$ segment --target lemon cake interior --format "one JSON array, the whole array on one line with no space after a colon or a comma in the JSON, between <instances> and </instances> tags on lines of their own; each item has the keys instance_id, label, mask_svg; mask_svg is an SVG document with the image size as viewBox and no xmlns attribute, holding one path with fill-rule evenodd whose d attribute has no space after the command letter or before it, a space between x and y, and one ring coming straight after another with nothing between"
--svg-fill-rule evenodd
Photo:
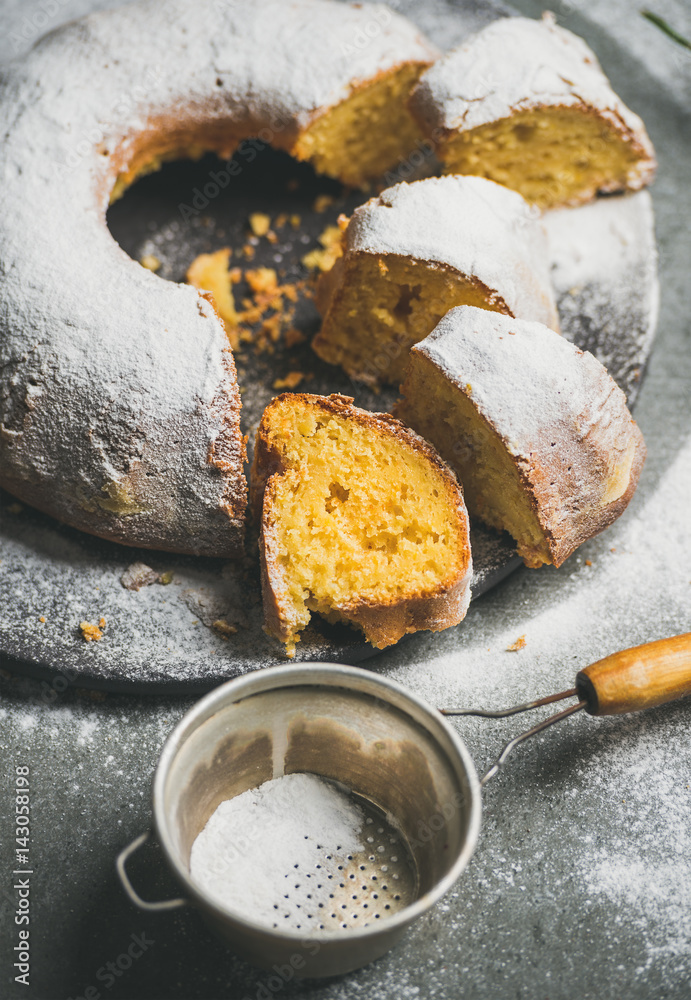
<instances>
[{"instance_id":1,"label":"lemon cake interior","mask_svg":"<svg viewBox=\"0 0 691 1000\"><path fill-rule=\"evenodd\" d=\"M426 63L405 63L355 90L348 98L319 116L303 132L291 152L297 159L310 161L317 172L341 179L343 183L358 187L392 169L400 158L406 158L422 138L422 130L408 109L407 100Z\"/></svg>"},{"instance_id":2,"label":"lemon cake interior","mask_svg":"<svg viewBox=\"0 0 691 1000\"><path fill-rule=\"evenodd\" d=\"M417 628L435 628L457 623L465 614L470 558L465 507L456 479L429 446L388 415L369 414L350 405L346 398L284 394L267 408L260 426L252 478L253 502L262 519L262 554L268 630L292 647L314 613L359 624L372 644L382 648Z\"/></svg>"},{"instance_id":3,"label":"lemon cake interior","mask_svg":"<svg viewBox=\"0 0 691 1000\"><path fill-rule=\"evenodd\" d=\"M623 140L615 128L598 115L567 107L544 107L514 113L510 116L472 130L451 135L439 151L446 173L483 176L519 192L528 201L543 209L582 202L602 190L625 190L630 172L641 156L636 148Z\"/></svg>"},{"instance_id":4,"label":"lemon cake interior","mask_svg":"<svg viewBox=\"0 0 691 1000\"><path fill-rule=\"evenodd\" d=\"M325 319L312 345L316 353L329 363L340 364L353 378L370 383L401 383L411 346L426 337L451 308L467 305L536 320L558 329L558 318L550 281L546 239L538 214L519 194L489 180L477 177L447 176L394 185L356 209L344 225L341 255L318 282L316 304Z\"/></svg>"},{"instance_id":5,"label":"lemon cake interior","mask_svg":"<svg viewBox=\"0 0 691 1000\"><path fill-rule=\"evenodd\" d=\"M322 359L341 366L360 381L371 384L382 382L399 384L405 373L410 348L429 334L445 314L454 306L469 305L509 313L509 309L500 297L494 296L480 281L475 282L447 266L392 254L362 254L335 266L344 268L343 295L335 299L329 319L328 330L314 338L313 347Z\"/></svg>"},{"instance_id":6,"label":"lemon cake interior","mask_svg":"<svg viewBox=\"0 0 691 1000\"><path fill-rule=\"evenodd\" d=\"M438 60L422 77L411 97L411 109L430 136L436 137L438 155L447 173L483 176L520 192L527 200L543 209L585 203L597 194L639 189L651 180L655 171L655 153L641 119L621 101L603 72L594 53L581 38L556 24L553 14L545 13L541 21L512 16L494 21Z\"/></svg>"}]
</instances>

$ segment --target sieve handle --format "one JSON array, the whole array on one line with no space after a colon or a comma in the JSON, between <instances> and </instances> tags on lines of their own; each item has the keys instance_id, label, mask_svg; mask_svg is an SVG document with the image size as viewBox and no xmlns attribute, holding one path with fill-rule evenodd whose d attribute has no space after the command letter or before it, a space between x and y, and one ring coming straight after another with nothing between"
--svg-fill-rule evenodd
<instances>
[{"instance_id":1,"label":"sieve handle","mask_svg":"<svg viewBox=\"0 0 691 1000\"><path fill-rule=\"evenodd\" d=\"M140 909L150 912L159 912L174 909L188 904L184 898L177 898L163 901L149 902L142 899L134 888L127 874L125 865L127 861L149 838L151 831L147 830L136 838L126 847L119 854L116 861L117 872L124 890L132 902Z\"/></svg>"},{"instance_id":2,"label":"sieve handle","mask_svg":"<svg viewBox=\"0 0 691 1000\"><path fill-rule=\"evenodd\" d=\"M589 714L598 716L634 712L691 695L691 632L620 651L594 663L578 673L576 683L579 696L587 702L586 710Z\"/></svg>"}]
</instances>

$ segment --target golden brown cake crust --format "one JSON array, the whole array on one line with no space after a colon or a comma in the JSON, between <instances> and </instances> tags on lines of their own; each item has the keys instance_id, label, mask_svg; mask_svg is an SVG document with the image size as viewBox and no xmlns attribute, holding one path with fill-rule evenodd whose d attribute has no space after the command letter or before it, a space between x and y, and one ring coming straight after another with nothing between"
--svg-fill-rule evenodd
<instances>
[{"instance_id":1,"label":"golden brown cake crust","mask_svg":"<svg viewBox=\"0 0 691 1000\"><path fill-rule=\"evenodd\" d=\"M272 443L270 431L272 411L286 400L292 400L295 404L318 407L322 412L354 421L378 434L388 435L410 446L434 466L448 492L449 500L457 510L464 537L462 565L452 583L434 593L418 594L387 602L362 600L338 609L335 616L359 625L372 645L382 648L396 642L405 634L423 629L437 631L456 625L464 616L469 603L472 568L469 537L469 525L461 490L454 474L430 445L391 415L366 411L353 406L353 398L337 394L326 397L309 394L284 394L275 399L266 409L258 430L251 476L251 505L254 516L261 524L260 549L262 586L266 631L285 642L290 640L293 632L289 622L277 564L274 493L276 485L287 466L280 452Z\"/></svg>"}]
</instances>

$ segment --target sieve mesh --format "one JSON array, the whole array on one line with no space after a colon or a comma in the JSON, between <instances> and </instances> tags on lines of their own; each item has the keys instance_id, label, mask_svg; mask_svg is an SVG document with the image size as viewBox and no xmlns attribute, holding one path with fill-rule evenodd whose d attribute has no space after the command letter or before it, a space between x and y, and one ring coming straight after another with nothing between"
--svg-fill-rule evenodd
<instances>
[{"instance_id":1,"label":"sieve mesh","mask_svg":"<svg viewBox=\"0 0 691 1000\"><path fill-rule=\"evenodd\" d=\"M309 871L296 864L284 877L284 885L274 904L274 929L297 929L311 933L346 930L375 924L409 905L417 896L417 877L415 865L403 836L386 818L383 812L369 801L353 794L365 816L362 832L363 850L344 854L339 844L318 844L322 853L321 860Z\"/></svg>"}]
</instances>

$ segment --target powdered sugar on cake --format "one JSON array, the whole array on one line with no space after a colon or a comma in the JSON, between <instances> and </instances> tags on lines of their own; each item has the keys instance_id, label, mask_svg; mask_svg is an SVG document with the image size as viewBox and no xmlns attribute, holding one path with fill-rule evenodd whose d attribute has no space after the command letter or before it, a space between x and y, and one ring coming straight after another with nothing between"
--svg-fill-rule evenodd
<instances>
[{"instance_id":1,"label":"powdered sugar on cake","mask_svg":"<svg viewBox=\"0 0 691 1000\"><path fill-rule=\"evenodd\" d=\"M613 91L594 54L581 38L557 26L552 15L546 14L541 21L516 17L495 21L439 60L424 74L412 98L414 108L432 127L472 129L512 115L517 111L533 107L589 107L595 109L618 129L625 128L645 152L646 158L634 168L640 187L649 181L654 162L654 152L640 118L626 107Z\"/></svg>"},{"instance_id":2,"label":"powdered sugar on cake","mask_svg":"<svg viewBox=\"0 0 691 1000\"><path fill-rule=\"evenodd\" d=\"M223 130L222 151L231 152L243 136L269 133L267 141L284 149L318 112L344 98L355 85L410 58L428 62L436 53L413 25L380 5L369 8L319 0L245 3L198 2L149 0L75 21L46 36L3 75L0 100L0 268L3 274L2 301L3 431L6 442L3 481L10 491L69 523L116 540L196 554L234 555L242 544L246 495L235 368L222 324L197 290L163 281L127 257L107 231L104 216L116 173L127 165L142 136L181 134L201 128Z\"/></svg>"},{"instance_id":3,"label":"powdered sugar on cake","mask_svg":"<svg viewBox=\"0 0 691 1000\"><path fill-rule=\"evenodd\" d=\"M546 239L537 214L518 193L486 179L469 176L447 176L426 179L389 188L354 212L347 229L346 250L381 254L392 253L449 266L463 274L477 279L506 304L512 313L559 327L550 283Z\"/></svg>"},{"instance_id":4,"label":"powdered sugar on cake","mask_svg":"<svg viewBox=\"0 0 691 1000\"><path fill-rule=\"evenodd\" d=\"M594 426L609 424L608 412L625 408L625 397L596 360L540 324L513 320L493 312L466 307L449 311L430 335L414 349L435 362L449 380L460 387L501 436L510 452L518 457L529 455L532 449L543 448L547 436L563 448L572 434L580 441L586 438Z\"/></svg>"}]
</instances>

